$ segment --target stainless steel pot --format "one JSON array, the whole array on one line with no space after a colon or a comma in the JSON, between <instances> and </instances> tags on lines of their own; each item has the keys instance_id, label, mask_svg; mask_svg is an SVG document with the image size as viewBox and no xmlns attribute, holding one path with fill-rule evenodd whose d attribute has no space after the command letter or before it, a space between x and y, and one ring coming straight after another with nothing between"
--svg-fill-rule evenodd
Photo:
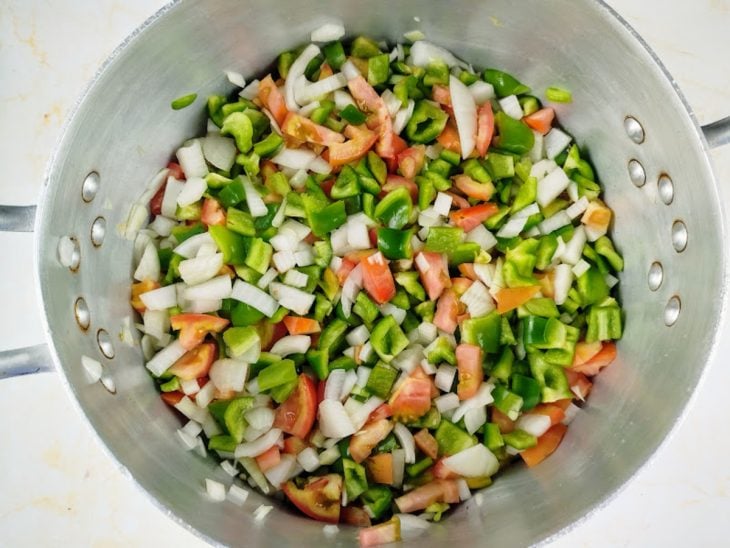
<instances>
[{"instance_id":1,"label":"stainless steel pot","mask_svg":"<svg viewBox=\"0 0 730 548\"><path fill-rule=\"evenodd\" d=\"M165 7L138 30L112 55L82 98L52 158L35 223L37 281L44 305L48 346L0 353L0 377L52 369L54 362L81 409L121 467L173 517L207 540L233 545L278 546L324 543L322 526L278 506L262 525L254 522L250 510L270 500L253 493L244 508L208 503L202 488L203 477L225 477L215 462L181 450L173 433L179 420L161 403L143 367L140 349L119 341L123 318L132 314L128 302L133 246L116 231L147 180L185 138L201 130L202 115L192 110L172 113L168 100L190 90L204 95L224 91L223 69L236 68L248 76L262 70L278 52L307 40L310 31L332 17L343 21L351 35L362 33L394 41L415 27L475 65L503 67L541 90L558 82L573 90L574 104L557 109L561 121L589 150L606 189L606 199L616 213L614 236L627 261L620 286L628 320L617 363L600 375L586 411L576 419L557 453L536 469L512 468L485 491L481 507L472 498L418 543L438 546L447 541L509 546L536 543L560 532L605 502L646 462L677 423L710 358L723 314L727 281L725 232L718 194L706 149L730 141L730 117L701 129L668 72L632 29L609 8L596 0L522 0L424 2L416 0L302 0L294 2L263 0L182 0ZM35 208L1 207L0 230L32 230ZM83 354L102 360L105 384L87 385L80 361ZM74 239L76 265L70 269L59 264L57 246L64 235ZM355 542L353 531L343 528L335 540L342 545Z\"/></svg>"}]
</instances>

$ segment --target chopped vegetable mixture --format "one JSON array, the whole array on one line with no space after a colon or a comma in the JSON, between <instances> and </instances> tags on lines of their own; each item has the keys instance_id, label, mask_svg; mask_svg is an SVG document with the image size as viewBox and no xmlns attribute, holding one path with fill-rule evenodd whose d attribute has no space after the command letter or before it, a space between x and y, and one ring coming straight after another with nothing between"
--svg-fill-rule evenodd
<instances>
[{"instance_id":1,"label":"chopped vegetable mixture","mask_svg":"<svg viewBox=\"0 0 730 548\"><path fill-rule=\"evenodd\" d=\"M344 44L330 24L316 35L326 43L281 53L273 71L247 85L241 75L228 74L241 93L207 98L207 132L184 143L129 216L130 227L137 230L131 305L139 314L146 365L166 402L191 421L177 432L187 448L219 454L225 469L265 493L282 492L295 507L316 521L358 525L363 546L399 540L402 527L426 527L476 490L489 486L499 470L519 459L532 468L554 452L592 387L591 378L615 359L623 315L614 290L624 263L608 235L613 213L603 202L595 171L570 136L556 125L555 113L515 77L494 68L478 71L425 40L392 48L363 36ZM570 101L570 92L550 87L548 100ZM223 485L210 481L216 501L226 497ZM180 109L196 99L194 93L171 103ZM242 505L246 495L237 485L234 500Z\"/></svg>"}]
</instances>

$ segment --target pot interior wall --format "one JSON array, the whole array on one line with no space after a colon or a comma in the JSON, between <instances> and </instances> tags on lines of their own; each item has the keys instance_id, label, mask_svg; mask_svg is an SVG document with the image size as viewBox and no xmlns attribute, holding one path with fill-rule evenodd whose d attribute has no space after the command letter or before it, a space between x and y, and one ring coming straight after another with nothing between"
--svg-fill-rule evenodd
<instances>
[{"instance_id":1,"label":"pot interior wall","mask_svg":"<svg viewBox=\"0 0 730 548\"><path fill-rule=\"evenodd\" d=\"M701 375L719 319L724 268L721 220L716 192L699 133L670 82L632 34L602 4L570 0L484 1L453 0L449 2L317 0L293 2L207 0L179 2L137 34L102 72L69 126L54 161L41 213L38 266L52 340L70 386L96 431L129 474L175 515L208 538L225 543L266 546L322 542L322 527L278 506L262 525L253 522L250 511L268 500L253 493L243 511L233 505L208 503L201 483L205 477L227 478L214 461L183 451L174 433L180 420L161 403L144 368L140 351L118 340L123 318L132 314L128 304L132 243L121 238L116 229L149 179L187 137L204 132L203 100L209 94L231 91L222 70L234 69L251 79L281 51L307 41L312 30L332 17L344 21L350 36L362 33L393 41L415 28L476 66L502 68L519 76L540 96L549 84L571 88L575 102L556 107L561 121L589 151L616 215L614 236L627 262L620 287L628 319L617 362L598 378L588 406L574 422L557 454L532 471L519 466L500 477L484 493L481 507L472 499L418 543L438 545L446 541L486 541L496 546L521 545L541 540L574 522L616 490L646 461L676 422ZM102 360L117 389L113 396L99 384L86 386L79 356L101 357L97 341L100 328L110 334L116 357ZM71 235L80 243L81 265L75 274L59 265L55 254L58 239ZM81 183L91 170L100 174L99 192L89 204L82 200ZM623 128L626 115L636 116L647 132L643 144L634 143ZM79 296L86 300L91 314L91 327L82 331L74 321L73 308ZM685 223L689 234L687 248L679 254L672 246L672 226L677 219ZM674 200L667 206L656 191L659 174L668 173L674 184ZM674 294L681 298L681 312L675 326L665 326L664 307ZM634 158L645 167L646 184L639 189L631 182L626 165ZM169 108L170 99L195 91L200 97L193 107L176 112ZM97 248L90 241L91 224L100 216L107 222L106 240ZM658 290L650 291L646 280L649 266L660 261L665 277ZM352 542L355 535L344 529L337 541Z\"/></svg>"}]
</instances>

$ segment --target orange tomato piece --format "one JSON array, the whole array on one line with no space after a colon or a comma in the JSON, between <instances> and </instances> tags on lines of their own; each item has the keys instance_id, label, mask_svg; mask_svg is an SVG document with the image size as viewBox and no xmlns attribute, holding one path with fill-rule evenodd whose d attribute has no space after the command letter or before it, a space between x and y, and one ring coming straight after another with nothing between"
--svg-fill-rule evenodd
<instances>
[{"instance_id":1,"label":"orange tomato piece","mask_svg":"<svg viewBox=\"0 0 730 548\"><path fill-rule=\"evenodd\" d=\"M487 153L490 144L494 134L494 118L491 103L488 101L478 108L477 115L476 151L480 157L484 157Z\"/></svg>"},{"instance_id":2,"label":"orange tomato piece","mask_svg":"<svg viewBox=\"0 0 730 548\"><path fill-rule=\"evenodd\" d=\"M484 373L482 367L483 354L480 346L463 343L457 346L455 351L458 373L457 395L461 401L475 396L484 378Z\"/></svg>"},{"instance_id":3,"label":"orange tomato piece","mask_svg":"<svg viewBox=\"0 0 730 548\"><path fill-rule=\"evenodd\" d=\"M393 394L388 402L393 414L393 417L400 420L414 420L428 413L431 408L432 383L429 379L411 376L403 382Z\"/></svg>"},{"instance_id":4,"label":"orange tomato piece","mask_svg":"<svg viewBox=\"0 0 730 548\"><path fill-rule=\"evenodd\" d=\"M202 343L208 333L219 333L228 326L230 320L207 314L186 313L188 314L178 314L170 317L170 322L172 329L180 331L179 340L182 345L186 350L190 350Z\"/></svg>"},{"instance_id":5,"label":"orange tomato piece","mask_svg":"<svg viewBox=\"0 0 730 548\"><path fill-rule=\"evenodd\" d=\"M350 455L355 462L360 463L366 459L370 454L375 446L388 436L393 428L393 424L387 419L380 420L371 422L367 424L350 438L349 447Z\"/></svg>"},{"instance_id":6,"label":"orange tomato piece","mask_svg":"<svg viewBox=\"0 0 730 548\"><path fill-rule=\"evenodd\" d=\"M299 140L305 142L327 146L338 143L342 143L346 140L342 134L334 131L324 126L317 124L308 118L295 113L289 112L286 116L281 127L282 133Z\"/></svg>"},{"instance_id":7,"label":"orange tomato piece","mask_svg":"<svg viewBox=\"0 0 730 548\"><path fill-rule=\"evenodd\" d=\"M437 300L446 288L450 287L451 281L448 272L448 267L445 256L441 254L433 252L420 252L419 255L423 257L422 261L417 258L415 262L420 274L420 278L430 300ZM420 264L425 261L425 265Z\"/></svg>"},{"instance_id":8,"label":"orange tomato piece","mask_svg":"<svg viewBox=\"0 0 730 548\"><path fill-rule=\"evenodd\" d=\"M492 408L491 415L491 421L498 425L501 433L508 433L513 431L515 427L515 421L511 420L508 416L495 407L496 408Z\"/></svg>"},{"instance_id":9,"label":"orange tomato piece","mask_svg":"<svg viewBox=\"0 0 730 548\"><path fill-rule=\"evenodd\" d=\"M381 253L377 252L369 256L361 261L362 272L363 276L363 287L372 298L379 304L384 304L394 297L396 292L395 283L394 279L387 262Z\"/></svg>"},{"instance_id":10,"label":"orange tomato piece","mask_svg":"<svg viewBox=\"0 0 730 548\"><path fill-rule=\"evenodd\" d=\"M544 434L539 438L536 446L527 449L521 452L520 455L528 467L533 467L541 462L555 451L564 437L567 427L561 423L553 426Z\"/></svg>"},{"instance_id":11,"label":"orange tomato piece","mask_svg":"<svg viewBox=\"0 0 730 548\"><path fill-rule=\"evenodd\" d=\"M602 349L589 360L582 364L572 366L572 370L576 372L591 376L597 375L601 369L609 365L615 360L617 353L616 344L612 341L603 343Z\"/></svg>"},{"instance_id":12,"label":"orange tomato piece","mask_svg":"<svg viewBox=\"0 0 730 548\"><path fill-rule=\"evenodd\" d=\"M436 440L425 427L414 435L415 443L419 450L432 459L437 459L438 455L438 445Z\"/></svg>"},{"instance_id":13,"label":"orange tomato piece","mask_svg":"<svg viewBox=\"0 0 730 548\"><path fill-rule=\"evenodd\" d=\"M278 446L275 445L263 453L255 457L256 462L261 470L262 472L266 472L278 464L281 460L281 455Z\"/></svg>"},{"instance_id":14,"label":"orange tomato piece","mask_svg":"<svg viewBox=\"0 0 730 548\"><path fill-rule=\"evenodd\" d=\"M333 144L329 147L328 162L334 167L341 166L358 160L367 154L378 139L378 134L366 128L357 126L346 126L344 134L350 139L346 142Z\"/></svg>"},{"instance_id":15,"label":"orange tomato piece","mask_svg":"<svg viewBox=\"0 0 730 548\"><path fill-rule=\"evenodd\" d=\"M478 226L490 217L499 211L499 207L493 203L486 203L450 212L449 217L452 224L461 228L466 232L469 232Z\"/></svg>"},{"instance_id":16,"label":"orange tomato piece","mask_svg":"<svg viewBox=\"0 0 730 548\"><path fill-rule=\"evenodd\" d=\"M215 359L217 352L217 346L213 343L204 343L189 351L176 361L168 370L169 373L179 377L182 381L195 379L207 375Z\"/></svg>"},{"instance_id":17,"label":"orange tomato piece","mask_svg":"<svg viewBox=\"0 0 730 548\"><path fill-rule=\"evenodd\" d=\"M270 75L268 75L260 81L259 85L258 98L263 105L269 110L279 125L283 123L289 111L288 111L284 97Z\"/></svg>"},{"instance_id":18,"label":"orange tomato piece","mask_svg":"<svg viewBox=\"0 0 730 548\"><path fill-rule=\"evenodd\" d=\"M393 458L391 453L381 453L368 457L365 461L365 466L369 475L373 482L382 484L391 485L393 484Z\"/></svg>"},{"instance_id":19,"label":"orange tomato piece","mask_svg":"<svg viewBox=\"0 0 730 548\"><path fill-rule=\"evenodd\" d=\"M437 142L443 146L444 148L461 155L461 146L458 131L453 120L450 118L441 134L437 138Z\"/></svg>"},{"instance_id":20,"label":"orange tomato piece","mask_svg":"<svg viewBox=\"0 0 730 548\"><path fill-rule=\"evenodd\" d=\"M289 332L290 335L307 335L321 332L320 324L316 320L308 318L293 316L286 316L283 320L284 324Z\"/></svg>"},{"instance_id":21,"label":"orange tomato piece","mask_svg":"<svg viewBox=\"0 0 730 548\"><path fill-rule=\"evenodd\" d=\"M527 116L523 117L523 122L532 129L544 135L550 131L555 114L554 110L550 107L545 107Z\"/></svg>"},{"instance_id":22,"label":"orange tomato piece","mask_svg":"<svg viewBox=\"0 0 730 548\"><path fill-rule=\"evenodd\" d=\"M544 404L539 404L529 411L528 414L537 414L547 416L549 417L553 426L562 422L565 418L564 410L561 406L554 403L546 403ZM570 404L570 399L566 401Z\"/></svg>"},{"instance_id":23,"label":"orange tomato piece","mask_svg":"<svg viewBox=\"0 0 730 548\"><path fill-rule=\"evenodd\" d=\"M423 168L425 161L425 145L414 145L414 146L407 148L397 155L398 169L400 174L408 179L413 179Z\"/></svg>"},{"instance_id":24,"label":"orange tomato piece","mask_svg":"<svg viewBox=\"0 0 730 548\"><path fill-rule=\"evenodd\" d=\"M495 190L493 183L479 183L468 176L463 174L453 177L454 185L468 197L483 201L489 201Z\"/></svg>"},{"instance_id":25,"label":"orange tomato piece","mask_svg":"<svg viewBox=\"0 0 730 548\"><path fill-rule=\"evenodd\" d=\"M500 314L503 314L509 311L517 308L528 301L540 291L540 285L530 286L510 288L504 288L498 291L495 296L495 300L497 301L497 309Z\"/></svg>"},{"instance_id":26,"label":"orange tomato piece","mask_svg":"<svg viewBox=\"0 0 730 548\"><path fill-rule=\"evenodd\" d=\"M447 289L442 293L437 302L435 316L434 314L433 324L441 330L451 334L455 332L457 326L458 306L458 302L456 294L452 289Z\"/></svg>"},{"instance_id":27,"label":"orange tomato piece","mask_svg":"<svg viewBox=\"0 0 730 548\"><path fill-rule=\"evenodd\" d=\"M226 226L226 213L219 202L213 198L206 198L203 204L201 214L201 222L208 226L213 226L215 225Z\"/></svg>"}]
</instances>

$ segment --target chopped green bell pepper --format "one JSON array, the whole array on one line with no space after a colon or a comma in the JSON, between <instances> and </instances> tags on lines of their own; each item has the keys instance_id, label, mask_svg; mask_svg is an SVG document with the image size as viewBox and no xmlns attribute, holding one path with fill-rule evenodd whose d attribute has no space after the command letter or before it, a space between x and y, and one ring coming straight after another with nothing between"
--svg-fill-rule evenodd
<instances>
[{"instance_id":1,"label":"chopped green bell pepper","mask_svg":"<svg viewBox=\"0 0 730 548\"><path fill-rule=\"evenodd\" d=\"M389 54L385 53L370 57L368 61L368 70L367 79L369 84L373 86L377 86L384 83L388 80L390 73L390 63Z\"/></svg>"},{"instance_id":2,"label":"chopped green bell pepper","mask_svg":"<svg viewBox=\"0 0 730 548\"><path fill-rule=\"evenodd\" d=\"M255 345L260 343L260 338L258 333L254 327L250 326L246 327L232 327L223 332L223 339L226 345L228 356L235 358L244 354Z\"/></svg>"},{"instance_id":3,"label":"chopped green bell pepper","mask_svg":"<svg viewBox=\"0 0 730 548\"><path fill-rule=\"evenodd\" d=\"M413 234L412 230L400 230L382 227L377 229L377 247L387 259L397 260L400 259L410 259L412 255L411 241Z\"/></svg>"},{"instance_id":4,"label":"chopped green bell pepper","mask_svg":"<svg viewBox=\"0 0 730 548\"><path fill-rule=\"evenodd\" d=\"M328 64L334 70L339 70L346 61L347 60L343 45L339 40L325 45L322 49Z\"/></svg>"},{"instance_id":5,"label":"chopped green bell pepper","mask_svg":"<svg viewBox=\"0 0 730 548\"><path fill-rule=\"evenodd\" d=\"M421 100L416 103L414 109L413 113L406 126L406 134L408 139L412 142L426 144L435 140L441 133L444 129L448 120L448 114L434 104L429 101Z\"/></svg>"},{"instance_id":6,"label":"chopped green bell pepper","mask_svg":"<svg viewBox=\"0 0 730 548\"><path fill-rule=\"evenodd\" d=\"M338 201L330 204L323 207L322 202L306 194L302 194L302 199L308 223L314 234L319 237L323 237L346 222L347 216L344 202Z\"/></svg>"},{"instance_id":7,"label":"chopped green bell pepper","mask_svg":"<svg viewBox=\"0 0 730 548\"><path fill-rule=\"evenodd\" d=\"M511 388L512 392L521 397L523 401L522 410L527 411L535 407L541 400L541 388L539 383L534 379L530 377L518 374L513 374L511 381Z\"/></svg>"},{"instance_id":8,"label":"chopped green bell pepper","mask_svg":"<svg viewBox=\"0 0 730 548\"><path fill-rule=\"evenodd\" d=\"M495 114L495 123L498 129L499 135L497 145L499 148L517 154L526 154L531 150L534 144L534 135L529 127L523 121L515 119L500 111Z\"/></svg>"},{"instance_id":9,"label":"chopped green bell pepper","mask_svg":"<svg viewBox=\"0 0 730 548\"><path fill-rule=\"evenodd\" d=\"M247 115L242 112L233 112L224 119L221 128L221 134L233 136L239 151L245 153L251 149L253 144L253 125L251 120Z\"/></svg>"},{"instance_id":10,"label":"chopped green bell pepper","mask_svg":"<svg viewBox=\"0 0 730 548\"><path fill-rule=\"evenodd\" d=\"M456 227L436 226L430 228L425 245L425 250L440 253L449 253L462 243L464 236L464 232L462 228Z\"/></svg>"},{"instance_id":11,"label":"chopped green bell pepper","mask_svg":"<svg viewBox=\"0 0 730 548\"><path fill-rule=\"evenodd\" d=\"M376 485L369 488L361 495L361 499L369 515L374 519L379 519L384 513L390 509L393 496L392 497L392 492L388 487L381 485Z\"/></svg>"},{"instance_id":12,"label":"chopped green bell pepper","mask_svg":"<svg viewBox=\"0 0 730 548\"><path fill-rule=\"evenodd\" d=\"M382 361L378 361L369 376L365 386L369 393L382 399L387 399L398 375L398 370Z\"/></svg>"},{"instance_id":13,"label":"chopped green bell pepper","mask_svg":"<svg viewBox=\"0 0 730 548\"><path fill-rule=\"evenodd\" d=\"M344 482L348 500L353 501L368 489L368 484L365 469L362 465L357 463L353 460L348 458L343 458L342 462L344 473Z\"/></svg>"},{"instance_id":14,"label":"chopped green bell pepper","mask_svg":"<svg viewBox=\"0 0 730 548\"><path fill-rule=\"evenodd\" d=\"M209 232L217 246L223 255L223 259L225 264L239 265L244 264L246 259L248 245L245 237L230 230L223 226L215 225L208 228Z\"/></svg>"},{"instance_id":15,"label":"chopped green bell pepper","mask_svg":"<svg viewBox=\"0 0 730 548\"><path fill-rule=\"evenodd\" d=\"M297 374L294 362L290 359L284 359L273 363L260 371L257 377L260 391L267 391L282 385L297 381Z\"/></svg>"},{"instance_id":16,"label":"chopped green bell pepper","mask_svg":"<svg viewBox=\"0 0 730 548\"><path fill-rule=\"evenodd\" d=\"M539 242L538 240L531 238L523 241L515 247L506 251L503 267L503 278L509 288L536 285L537 281L533 276L533 271L536 265Z\"/></svg>"},{"instance_id":17,"label":"chopped green bell pepper","mask_svg":"<svg viewBox=\"0 0 730 548\"><path fill-rule=\"evenodd\" d=\"M445 362L451 365L456 365L456 360L454 348L446 337L441 336L436 339L436 341L429 346L427 357L428 361L433 364L438 364Z\"/></svg>"},{"instance_id":18,"label":"chopped green bell pepper","mask_svg":"<svg viewBox=\"0 0 730 548\"><path fill-rule=\"evenodd\" d=\"M376 324L371 333L370 341L373 348L383 361L388 363L397 355L407 347L409 343L408 339L392 316L386 316Z\"/></svg>"},{"instance_id":19,"label":"chopped green bell pepper","mask_svg":"<svg viewBox=\"0 0 730 548\"><path fill-rule=\"evenodd\" d=\"M562 399L570 399L573 397L563 366L548 363L540 352L529 352L528 356L532 377L540 384L542 393L542 401L547 403L556 401Z\"/></svg>"},{"instance_id":20,"label":"chopped green bell pepper","mask_svg":"<svg viewBox=\"0 0 730 548\"><path fill-rule=\"evenodd\" d=\"M496 93L500 98L512 95L519 95L529 93L530 88L520 82L508 73L494 69L486 69L483 75L483 79L494 87Z\"/></svg>"},{"instance_id":21,"label":"chopped green bell pepper","mask_svg":"<svg viewBox=\"0 0 730 548\"><path fill-rule=\"evenodd\" d=\"M534 436L520 429L517 429L513 431L502 435L505 443L510 446L519 451L533 447L537 445L537 438Z\"/></svg>"},{"instance_id":22,"label":"chopped green bell pepper","mask_svg":"<svg viewBox=\"0 0 730 548\"><path fill-rule=\"evenodd\" d=\"M465 320L462 324L461 331L462 341L471 344L475 344L481 347L487 353L495 353L499 351L500 345L500 338L502 322L500 314L496 310L482 317Z\"/></svg>"},{"instance_id":23,"label":"chopped green bell pepper","mask_svg":"<svg viewBox=\"0 0 730 548\"><path fill-rule=\"evenodd\" d=\"M512 420L516 420L523 406L523 401L522 397L509 390L499 383L492 391L492 397L495 399L493 405L498 409L505 414Z\"/></svg>"},{"instance_id":24,"label":"chopped green bell pepper","mask_svg":"<svg viewBox=\"0 0 730 548\"><path fill-rule=\"evenodd\" d=\"M359 125L363 124L367 120L367 116L355 106L349 103L340 113L340 117L344 120L351 124L355 125Z\"/></svg>"},{"instance_id":25,"label":"chopped green bell pepper","mask_svg":"<svg viewBox=\"0 0 730 548\"><path fill-rule=\"evenodd\" d=\"M389 192L376 206L374 210L374 214L376 219L389 228L396 229L401 229L409 222L412 212L412 201L408 190L404 187L399 187Z\"/></svg>"},{"instance_id":26,"label":"chopped green bell pepper","mask_svg":"<svg viewBox=\"0 0 730 548\"><path fill-rule=\"evenodd\" d=\"M484 425L484 444L490 451L495 452L504 447L504 441L498 425L494 423L489 422Z\"/></svg>"},{"instance_id":27,"label":"chopped green bell pepper","mask_svg":"<svg viewBox=\"0 0 730 548\"><path fill-rule=\"evenodd\" d=\"M408 271L404 272L397 272L394 277L396 282L405 289L407 293L420 302L425 301L426 297L425 290L419 282L419 276L418 272L412 271Z\"/></svg>"},{"instance_id":28,"label":"chopped green bell pepper","mask_svg":"<svg viewBox=\"0 0 730 548\"><path fill-rule=\"evenodd\" d=\"M477 439L446 419L442 419L434 435L438 445L438 451L440 456L448 456L453 455L471 447L478 443Z\"/></svg>"}]
</instances>

